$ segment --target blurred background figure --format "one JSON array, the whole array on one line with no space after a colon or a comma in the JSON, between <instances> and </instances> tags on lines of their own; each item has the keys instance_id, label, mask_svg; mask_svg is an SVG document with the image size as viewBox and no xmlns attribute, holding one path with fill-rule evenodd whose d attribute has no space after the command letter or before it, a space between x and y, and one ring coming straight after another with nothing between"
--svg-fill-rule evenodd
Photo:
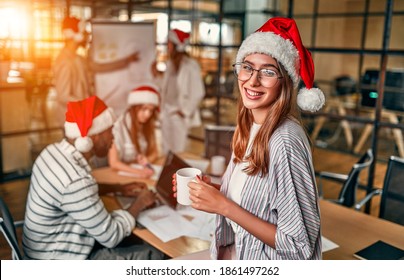
<instances>
[{"instance_id":1,"label":"blurred background figure","mask_svg":"<svg viewBox=\"0 0 404 280\"><path fill-rule=\"evenodd\" d=\"M85 47L87 43L88 35L85 30L85 21L82 21L75 17L66 17L62 23L62 30L65 40L65 45L59 54L53 66L54 84L57 95L57 103L55 113L56 113L57 123L62 126L65 120L66 105L68 101L76 101L81 100L90 96L94 93L92 77L89 64L87 62L86 58L78 54L77 51L80 47Z\"/></svg>"},{"instance_id":2,"label":"blurred background figure","mask_svg":"<svg viewBox=\"0 0 404 280\"><path fill-rule=\"evenodd\" d=\"M201 69L197 61L190 57L185 51L185 47L189 42L190 34L177 29L169 30L167 46L169 58L167 68L162 79L161 84L162 103L161 110L161 126L163 153L165 154L170 150L174 152L181 152L186 149L188 130L192 127L201 125L201 120L199 110L199 105L205 95L205 89L201 74ZM152 73L156 76L156 71Z\"/></svg>"},{"instance_id":3,"label":"blurred background figure","mask_svg":"<svg viewBox=\"0 0 404 280\"><path fill-rule=\"evenodd\" d=\"M129 93L127 101L128 108L118 119L114 125L113 131L114 137L114 142L109 152L108 158L109 164L113 169L129 172L135 174L140 178L148 178L153 175L154 171L150 167L149 163L155 161L159 154L159 150L156 139L155 128L160 101L159 93L156 85L150 84L145 84L136 88ZM129 164L136 163L140 164L139 168L135 168Z\"/></svg>"},{"instance_id":4,"label":"blurred background figure","mask_svg":"<svg viewBox=\"0 0 404 280\"><path fill-rule=\"evenodd\" d=\"M66 17L62 23L62 31L65 41L65 45L57 57L53 66L53 81L56 91L56 96L57 103L55 112L56 112L57 123L62 126L64 122L67 102L81 100L94 94L95 90L94 85L94 78L93 74L96 72L107 72L117 70L128 66L131 62L138 61L138 53L135 52L122 59L109 63L96 63L92 61L90 57L85 57L77 53L79 48L86 48L89 41L89 34L86 30L86 21L73 17Z\"/></svg>"}]
</instances>

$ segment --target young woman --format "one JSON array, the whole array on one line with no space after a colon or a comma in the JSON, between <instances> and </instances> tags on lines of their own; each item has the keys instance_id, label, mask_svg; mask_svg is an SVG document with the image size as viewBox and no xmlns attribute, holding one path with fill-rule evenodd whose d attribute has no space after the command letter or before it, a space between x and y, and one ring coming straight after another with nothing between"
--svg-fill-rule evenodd
<instances>
[{"instance_id":1,"label":"young woman","mask_svg":"<svg viewBox=\"0 0 404 280\"><path fill-rule=\"evenodd\" d=\"M298 105L301 109L313 111L320 109L324 103L324 94L318 89L312 88L314 76L313 62L310 53L303 47L295 20L284 18L272 18L259 29L244 40L237 54L236 63L233 65L241 96L238 107L237 125L232 144L233 150L232 158L222 179L221 186L211 184L208 177L198 178L197 183L189 183L192 206L196 209L217 214L215 233L211 243L210 256L213 259L321 259L321 243L320 220L317 191L310 144L300 119ZM298 86L301 78L307 87L302 89L297 96L293 88Z\"/></svg>"},{"instance_id":2,"label":"young woman","mask_svg":"<svg viewBox=\"0 0 404 280\"><path fill-rule=\"evenodd\" d=\"M150 178L154 173L149 163L155 161L158 156L158 149L155 132L155 123L160 102L160 99L157 87L151 84L147 84L139 87L131 91L128 96L128 108L120 118L116 122L113 128L114 142L109 152L108 157L109 165L114 169L129 172L134 174L140 178ZM130 163L137 163L141 165L141 168L132 167Z\"/></svg>"}]
</instances>

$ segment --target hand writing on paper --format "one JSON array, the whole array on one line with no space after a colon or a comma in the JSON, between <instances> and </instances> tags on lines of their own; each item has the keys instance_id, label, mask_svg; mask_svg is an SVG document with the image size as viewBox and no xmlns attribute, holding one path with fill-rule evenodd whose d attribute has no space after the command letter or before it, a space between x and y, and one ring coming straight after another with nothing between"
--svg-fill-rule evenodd
<instances>
[{"instance_id":1,"label":"hand writing on paper","mask_svg":"<svg viewBox=\"0 0 404 280\"><path fill-rule=\"evenodd\" d=\"M146 189L139 191L137 198L128 209L129 212L135 217L137 217L140 212L145 209L154 205L156 200L156 194L147 189Z\"/></svg>"}]
</instances>

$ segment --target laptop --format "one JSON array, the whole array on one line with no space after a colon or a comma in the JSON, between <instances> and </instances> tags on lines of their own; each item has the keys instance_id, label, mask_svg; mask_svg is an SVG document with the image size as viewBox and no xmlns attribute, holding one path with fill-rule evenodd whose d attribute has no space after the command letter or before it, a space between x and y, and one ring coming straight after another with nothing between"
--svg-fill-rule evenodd
<instances>
[{"instance_id":1,"label":"laptop","mask_svg":"<svg viewBox=\"0 0 404 280\"><path fill-rule=\"evenodd\" d=\"M175 197L173 197L172 184L172 175L178 170L182 168L191 167L191 166L175 154L170 151L167 156L161 172L156 184L155 189L159 197L163 202L165 204L175 209L177 205L177 201Z\"/></svg>"},{"instance_id":2,"label":"laptop","mask_svg":"<svg viewBox=\"0 0 404 280\"><path fill-rule=\"evenodd\" d=\"M190 165L174 153L169 151L165 160L165 161L155 185L150 187L156 191L157 195L162 203L167 205L176 210L177 203L177 199L173 196L172 185L172 175L179 169L187 167L190 167ZM123 209L127 209L131 204L135 198L129 197L118 196L117 199L121 205Z\"/></svg>"}]
</instances>

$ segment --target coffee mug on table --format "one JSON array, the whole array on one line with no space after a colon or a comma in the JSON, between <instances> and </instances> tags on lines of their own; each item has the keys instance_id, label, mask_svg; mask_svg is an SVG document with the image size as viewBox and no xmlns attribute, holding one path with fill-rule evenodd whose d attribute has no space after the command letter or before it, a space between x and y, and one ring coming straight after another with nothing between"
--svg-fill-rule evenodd
<instances>
[{"instance_id":1,"label":"coffee mug on table","mask_svg":"<svg viewBox=\"0 0 404 280\"><path fill-rule=\"evenodd\" d=\"M201 176L202 173L200 169L194 168L181 168L183 169L179 169L176 173L177 191L177 201L179 204L186 205L191 205L192 202L189 197L189 190L188 183L192 181L196 181L196 175Z\"/></svg>"},{"instance_id":2,"label":"coffee mug on table","mask_svg":"<svg viewBox=\"0 0 404 280\"><path fill-rule=\"evenodd\" d=\"M215 176L222 176L225 170L225 164L226 160L224 156L216 155L211 157L211 174Z\"/></svg>"}]
</instances>

